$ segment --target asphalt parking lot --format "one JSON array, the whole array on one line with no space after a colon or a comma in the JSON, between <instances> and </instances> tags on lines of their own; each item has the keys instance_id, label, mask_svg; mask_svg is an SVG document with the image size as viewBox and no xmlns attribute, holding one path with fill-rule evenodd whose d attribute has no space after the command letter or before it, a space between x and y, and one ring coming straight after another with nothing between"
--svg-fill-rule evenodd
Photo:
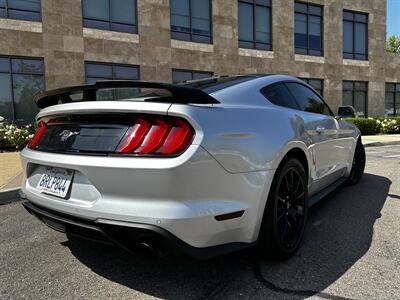
<instances>
[{"instance_id":1,"label":"asphalt parking lot","mask_svg":"<svg viewBox=\"0 0 400 300\"><path fill-rule=\"evenodd\" d=\"M309 297L344 299L400 299L400 146L367 147L367 165L365 177L356 187L342 187L311 209L305 241L299 253L287 262L276 262L258 258L251 252L239 253L206 261L199 261L169 256L158 259L149 259L128 254L116 248L80 240L68 241L64 235L53 231L28 214L18 202L0 206L0 299L28 298L32 299L55 298L127 298L149 299L153 298L174 299L287 299L301 299Z\"/></svg>"}]
</instances>

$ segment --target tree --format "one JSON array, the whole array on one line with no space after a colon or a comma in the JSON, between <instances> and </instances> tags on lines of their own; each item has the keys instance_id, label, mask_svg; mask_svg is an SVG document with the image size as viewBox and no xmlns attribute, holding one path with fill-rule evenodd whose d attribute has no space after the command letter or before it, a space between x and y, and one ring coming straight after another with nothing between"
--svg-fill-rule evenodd
<instances>
[{"instance_id":1,"label":"tree","mask_svg":"<svg viewBox=\"0 0 400 300\"><path fill-rule=\"evenodd\" d=\"M387 51L393 52L396 53L400 53L400 37L398 37L394 35L393 35L389 37L387 41Z\"/></svg>"}]
</instances>

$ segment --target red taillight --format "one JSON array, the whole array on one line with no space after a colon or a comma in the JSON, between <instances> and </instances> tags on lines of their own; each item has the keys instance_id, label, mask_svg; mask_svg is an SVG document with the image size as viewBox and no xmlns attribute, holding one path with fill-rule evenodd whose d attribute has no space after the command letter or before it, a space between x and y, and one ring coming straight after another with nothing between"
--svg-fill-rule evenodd
<instances>
[{"instance_id":1,"label":"red taillight","mask_svg":"<svg viewBox=\"0 0 400 300\"><path fill-rule=\"evenodd\" d=\"M116 151L117 153L147 155L151 154L156 155L171 155L178 154L186 150L192 141L194 136L194 130L187 122L181 119L172 117L163 119L158 117L153 118L137 119L135 125L129 129L123 140L120 143Z\"/></svg>"},{"instance_id":2,"label":"red taillight","mask_svg":"<svg viewBox=\"0 0 400 300\"><path fill-rule=\"evenodd\" d=\"M39 141L45 132L47 128L47 126L45 122L41 121L38 124L38 131L37 131L32 139L28 144L28 148L32 148L30 149L36 148Z\"/></svg>"}]
</instances>

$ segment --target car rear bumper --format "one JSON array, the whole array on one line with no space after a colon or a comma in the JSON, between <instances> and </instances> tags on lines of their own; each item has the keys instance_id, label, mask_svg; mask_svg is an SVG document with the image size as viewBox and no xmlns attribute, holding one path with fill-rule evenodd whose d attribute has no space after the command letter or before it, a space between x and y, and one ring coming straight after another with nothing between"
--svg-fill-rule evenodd
<instances>
[{"instance_id":1,"label":"car rear bumper","mask_svg":"<svg viewBox=\"0 0 400 300\"><path fill-rule=\"evenodd\" d=\"M243 173L229 173L206 151L200 145L193 145L182 155L175 158L162 159L158 158L108 157L56 154L24 149L21 154L24 171L24 179L21 189L27 200L33 205L81 220L87 220L94 224L110 224L114 226L134 227L130 224L144 224L152 228L159 228L170 234L190 247L205 248L226 244L237 243L251 244L257 240L266 201L274 170ZM65 199L41 193L36 187L43 166L49 166L70 169L75 171L69 196ZM242 216L219 222L215 217L239 211L244 211Z\"/></svg>"},{"instance_id":2,"label":"car rear bumper","mask_svg":"<svg viewBox=\"0 0 400 300\"><path fill-rule=\"evenodd\" d=\"M192 247L167 231L157 226L147 224L120 222L112 222L104 223L83 219L53 211L47 209L36 205L28 201L23 201L22 204L26 210L52 229L71 235L98 242L117 245L130 252L145 252L150 254L154 254L167 252L169 253L180 254L199 259L205 259L244 249L253 245L255 243L231 243L217 246L201 248Z\"/></svg>"}]
</instances>

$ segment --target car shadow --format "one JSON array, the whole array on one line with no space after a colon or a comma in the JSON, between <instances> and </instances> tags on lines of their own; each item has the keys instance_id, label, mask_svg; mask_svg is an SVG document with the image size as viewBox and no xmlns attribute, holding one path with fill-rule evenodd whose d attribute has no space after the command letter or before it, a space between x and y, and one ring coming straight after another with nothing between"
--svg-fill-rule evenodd
<instances>
[{"instance_id":1,"label":"car shadow","mask_svg":"<svg viewBox=\"0 0 400 300\"><path fill-rule=\"evenodd\" d=\"M261 299L273 294L300 299L317 294L323 297L333 296L322 292L339 278L367 252L371 244L375 221L381 216L380 212L387 198L391 181L384 177L366 173L358 185L340 188L310 209L307 232L302 247L292 259L282 262L256 258L252 250L203 261L193 260L181 257L168 256L156 259L149 259L136 255L131 255L117 248L72 238L66 245L77 259L96 273L104 278L149 295L166 299L186 299L235 298L241 296Z\"/></svg>"}]
</instances>

